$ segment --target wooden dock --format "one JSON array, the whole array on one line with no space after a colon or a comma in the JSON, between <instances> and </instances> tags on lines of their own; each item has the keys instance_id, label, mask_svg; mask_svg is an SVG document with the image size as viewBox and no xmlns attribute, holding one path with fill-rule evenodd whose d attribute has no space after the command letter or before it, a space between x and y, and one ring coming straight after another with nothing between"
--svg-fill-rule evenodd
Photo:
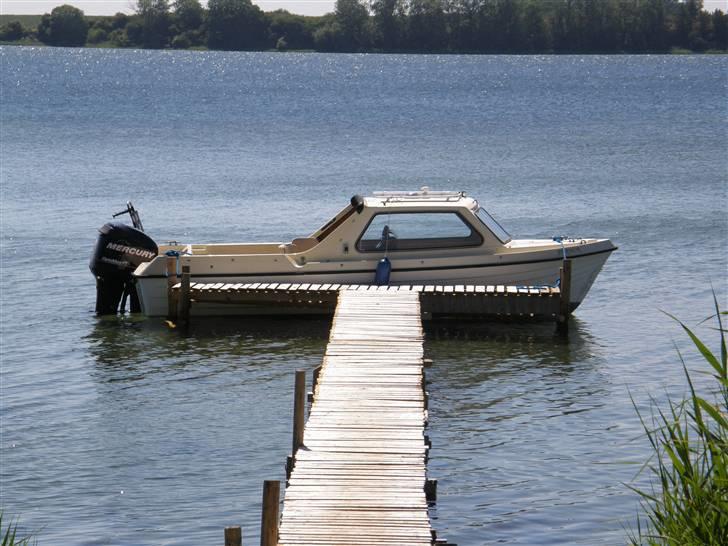
<instances>
[{"instance_id":1,"label":"wooden dock","mask_svg":"<svg viewBox=\"0 0 728 546\"><path fill-rule=\"evenodd\" d=\"M436 315L555 319L562 334L569 331L571 261L564 260L558 287L485 286L469 285L415 285L391 286L290 283L192 283L188 265L183 267L180 282L170 266L168 277L169 317L188 325L191 309L199 305L239 305L243 314L262 306L310 310L335 314L323 363L314 381L313 402L308 420L304 426L305 371L296 371L292 455L286 465L287 479L282 515L279 519L279 481L264 481L261 527L261 546L426 546L448 543L438 538L429 521L428 502L436 497L436 480L427 480L426 465L429 442L423 431L427 422L427 395L425 391L422 320ZM225 528L226 546L242 545L240 527Z\"/></svg>"},{"instance_id":2,"label":"wooden dock","mask_svg":"<svg viewBox=\"0 0 728 546\"><path fill-rule=\"evenodd\" d=\"M433 538L427 510L426 487L426 446L424 432L426 416L423 370L423 338L419 292L410 290L333 290L338 300L329 342L314 393L313 403L303 436L303 446L297 450L285 497L278 541L279 546L432 545Z\"/></svg>"},{"instance_id":3,"label":"wooden dock","mask_svg":"<svg viewBox=\"0 0 728 546\"><path fill-rule=\"evenodd\" d=\"M564 312L563 292L559 287L532 287L493 285L407 285L396 286L271 283L191 283L186 296L186 306L182 296L181 283L177 283L170 288L170 315L175 314L178 308L194 309L197 304L210 304L239 306L241 313L265 306L332 314L336 308L339 293L415 293L420 300L423 318L427 319L438 316L482 317L556 319Z\"/></svg>"}]
</instances>

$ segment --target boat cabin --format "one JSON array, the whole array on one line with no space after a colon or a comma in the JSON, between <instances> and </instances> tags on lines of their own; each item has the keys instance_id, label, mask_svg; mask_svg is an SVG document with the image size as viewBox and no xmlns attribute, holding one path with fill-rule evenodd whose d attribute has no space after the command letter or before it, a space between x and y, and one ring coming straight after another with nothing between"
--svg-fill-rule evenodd
<instances>
[{"instance_id":1,"label":"boat cabin","mask_svg":"<svg viewBox=\"0 0 728 546\"><path fill-rule=\"evenodd\" d=\"M425 188L416 192L376 192L370 197L354 196L348 206L308 237L295 239L288 243L214 244L191 244L178 249L189 255L280 254L294 255L311 254L308 259L321 258L320 252L339 259L357 254L366 259L383 254L440 250L455 250L461 253L465 250L478 248L493 250L510 242L511 238L504 228L473 199L460 192L430 191Z\"/></svg>"}]
</instances>

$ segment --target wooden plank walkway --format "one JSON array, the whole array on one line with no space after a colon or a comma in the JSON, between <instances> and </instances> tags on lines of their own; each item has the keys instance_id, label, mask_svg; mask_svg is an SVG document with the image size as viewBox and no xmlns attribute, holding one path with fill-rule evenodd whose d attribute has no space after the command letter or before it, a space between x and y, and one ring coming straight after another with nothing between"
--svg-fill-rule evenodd
<instances>
[{"instance_id":1,"label":"wooden plank walkway","mask_svg":"<svg viewBox=\"0 0 728 546\"><path fill-rule=\"evenodd\" d=\"M341 290L321 373L314 394L314 400L304 434L304 446L298 450L286 492L279 534L279 546L431 545L433 541L424 488L426 479L426 449L424 431L426 415L423 381L423 336L419 295L416 290Z\"/></svg>"}]
</instances>

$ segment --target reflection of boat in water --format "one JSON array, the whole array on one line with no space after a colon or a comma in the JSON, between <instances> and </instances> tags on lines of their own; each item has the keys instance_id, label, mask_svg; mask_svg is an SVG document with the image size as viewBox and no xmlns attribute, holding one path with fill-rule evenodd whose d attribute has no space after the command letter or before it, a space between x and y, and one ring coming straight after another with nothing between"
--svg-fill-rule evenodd
<instances>
[{"instance_id":1,"label":"reflection of boat in water","mask_svg":"<svg viewBox=\"0 0 728 546\"><path fill-rule=\"evenodd\" d=\"M350 204L310 236L285 243L182 244L157 245L139 229L116 223L103 226L92 264L99 285L97 312L116 312L123 293L131 293L133 307L152 317L167 314L167 291L166 254L178 255L180 264L189 266L192 280L209 283L249 283L253 282L367 284L373 283L378 266L384 257L388 258L388 283L392 285L415 284L501 284L534 286L555 284L562 259L567 257L572 260L571 304L574 309L582 301L609 255L617 248L607 239L513 239L477 201L461 192L435 192L425 188L416 192L376 192L370 197L353 196ZM195 308L198 314L215 314L214 305Z\"/></svg>"}]
</instances>

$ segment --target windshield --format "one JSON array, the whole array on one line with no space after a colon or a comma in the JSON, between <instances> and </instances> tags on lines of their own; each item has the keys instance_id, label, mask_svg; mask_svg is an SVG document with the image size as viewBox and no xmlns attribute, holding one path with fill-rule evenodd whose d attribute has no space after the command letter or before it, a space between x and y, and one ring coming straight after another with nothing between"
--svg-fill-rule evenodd
<instances>
[{"instance_id":1,"label":"windshield","mask_svg":"<svg viewBox=\"0 0 728 546\"><path fill-rule=\"evenodd\" d=\"M501 243L505 244L511 241L512 237L510 235L486 210L481 207L479 207L476 215L486 226L500 241Z\"/></svg>"},{"instance_id":2,"label":"windshield","mask_svg":"<svg viewBox=\"0 0 728 546\"><path fill-rule=\"evenodd\" d=\"M347 219L353 214L356 209L350 205L349 205L315 232L308 237L321 241L336 229Z\"/></svg>"}]
</instances>

